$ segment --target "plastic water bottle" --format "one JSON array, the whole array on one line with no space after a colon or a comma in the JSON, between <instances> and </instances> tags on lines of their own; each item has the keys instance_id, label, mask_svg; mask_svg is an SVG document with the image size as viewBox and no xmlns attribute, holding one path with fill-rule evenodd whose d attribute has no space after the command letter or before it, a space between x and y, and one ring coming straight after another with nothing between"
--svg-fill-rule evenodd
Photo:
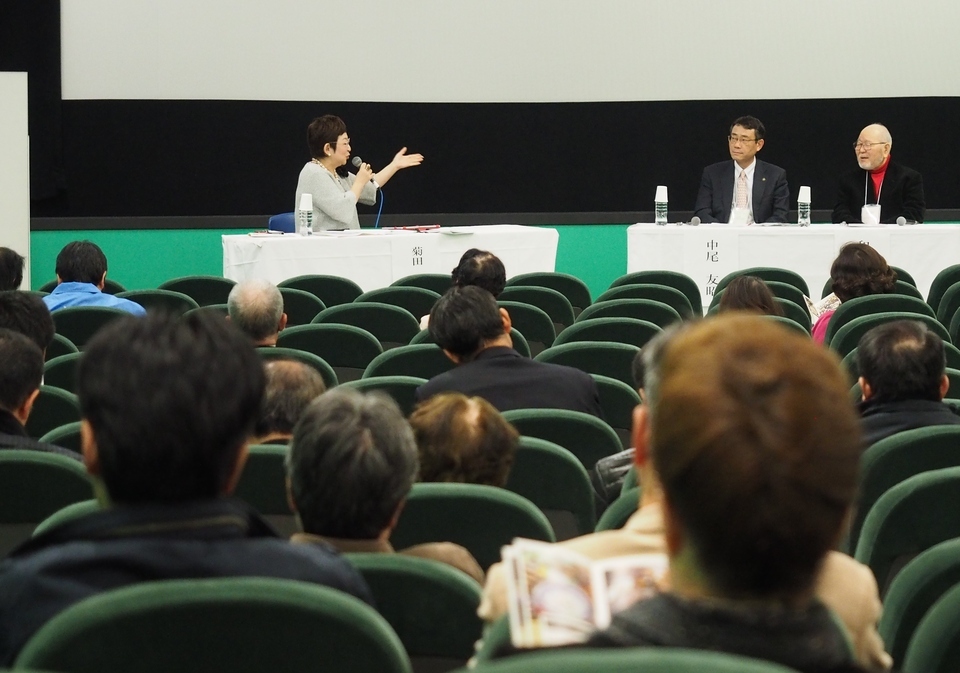
<instances>
[{"instance_id":1,"label":"plastic water bottle","mask_svg":"<svg viewBox=\"0 0 960 673\"><path fill-rule=\"evenodd\" d=\"M799 190L798 201L798 226L810 226L811 222L811 191L809 186L801 186Z\"/></svg>"},{"instance_id":2,"label":"plastic water bottle","mask_svg":"<svg viewBox=\"0 0 960 673\"><path fill-rule=\"evenodd\" d=\"M668 192L666 186L661 185L656 188L655 203L655 221L656 225L663 226L667 224L668 210Z\"/></svg>"},{"instance_id":3,"label":"plastic water bottle","mask_svg":"<svg viewBox=\"0 0 960 673\"><path fill-rule=\"evenodd\" d=\"M306 193L302 195L297 213L298 229L299 236L309 236L313 234L313 213L312 194Z\"/></svg>"}]
</instances>

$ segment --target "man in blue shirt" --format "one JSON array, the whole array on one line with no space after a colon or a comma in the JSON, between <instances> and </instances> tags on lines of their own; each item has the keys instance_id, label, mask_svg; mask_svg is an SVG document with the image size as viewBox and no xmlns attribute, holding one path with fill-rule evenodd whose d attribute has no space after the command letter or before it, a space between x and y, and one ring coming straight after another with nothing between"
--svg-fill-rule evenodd
<instances>
[{"instance_id":1,"label":"man in blue shirt","mask_svg":"<svg viewBox=\"0 0 960 673\"><path fill-rule=\"evenodd\" d=\"M66 245L59 253L56 262L56 271L58 286L43 300L51 312L64 308L86 306L106 307L120 309L135 315L143 315L147 312L140 304L102 292L107 273L107 260L102 250L95 244L89 241L74 241Z\"/></svg>"}]
</instances>

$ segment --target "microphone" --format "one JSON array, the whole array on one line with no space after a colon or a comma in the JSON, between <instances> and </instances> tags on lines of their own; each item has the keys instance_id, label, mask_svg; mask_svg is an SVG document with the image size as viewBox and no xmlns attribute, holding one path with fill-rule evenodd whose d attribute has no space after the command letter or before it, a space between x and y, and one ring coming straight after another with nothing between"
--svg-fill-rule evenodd
<instances>
[{"instance_id":1,"label":"microphone","mask_svg":"<svg viewBox=\"0 0 960 673\"><path fill-rule=\"evenodd\" d=\"M697 216L693 216L689 222L689 226L697 226L701 224L701 219Z\"/></svg>"},{"instance_id":2,"label":"microphone","mask_svg":"<svg viewBox=\"0 0 960 673\"><path fill-rule=\"evenodd\" d=\"M359 169L363 163L361 158L358 156L354 156L351 162L353 166ZM380 189L379 185L375 179L371 178L370 182L373 184L376 189Z\"/></svg>"}]
</instances>

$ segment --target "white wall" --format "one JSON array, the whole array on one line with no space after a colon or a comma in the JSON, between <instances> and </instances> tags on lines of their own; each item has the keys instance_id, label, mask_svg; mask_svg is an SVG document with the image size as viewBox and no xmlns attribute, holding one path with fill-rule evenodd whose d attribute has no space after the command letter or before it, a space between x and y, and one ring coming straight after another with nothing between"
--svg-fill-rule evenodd
<instances>
[{"instance_id":1,"label":"white wall","mask_svg":"<svg viewBox=\"0 0 960 673\"><path fill-rule=\"evenodd\" d=\"M24 279L21 289L30 289L30 196L28 114L28 73L0 72L0 246L13 249L25 257Z\"/></svg>"},{"instance_id":2,"label":"white wall","mask_svg":"<svg viewBox=\"0 0 960 673\"><path fill-rule=\"evenodd\" d=\"M960 1L947 0L757 0L749 3L723 0L374 0L359 2L313 0L62 0L62 87L64 99L168 99L325 100L401 102L528 102L960 96L960 61L954 35L960 20Z\"/></svg>"}]
</instances>

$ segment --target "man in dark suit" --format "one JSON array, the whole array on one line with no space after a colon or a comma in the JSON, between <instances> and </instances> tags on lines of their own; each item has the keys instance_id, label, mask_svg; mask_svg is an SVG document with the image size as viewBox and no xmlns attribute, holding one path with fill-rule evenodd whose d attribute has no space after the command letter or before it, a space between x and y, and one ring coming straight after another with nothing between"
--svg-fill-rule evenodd
<instances>
[{"instance_id":1,"label":"man in dark suit","mask_svg":"<svg viewBox=\"0 0 960 673\"><path fill-rule=\"evenodd\" d=\"M574 410L602 417L598 390L591 376L574 368L538 362L522 356L513 349L510 335L511 321L507 311L499 307L491 293L476 286L452 287L436 303L430 314L429 327L431 335L457 367L435 377L417 389L416 395L418 402L441 392L452 391L484 398L500 411L528 408L549 408Z\"/></svg>"},{"instance_id":2,"label":"man in dark suit","mask_svg":"<svg viewBox=\"0 0 960 673\"><path fill-rule=\"evenodd\" d=\"M871 124L862 130L854 147L859 168L846 174L839 180L837 200L832 215L832 222L862 223L861 209L872 204L879 204L879 223L896 223L899 216L912 223L924 221L925 203L921 173L892 161L892 136L886 127L880 124Z\"/></svg>"},{"instance_id":3,"label":"man in dark suit","mask_svg":"<svg viewBox=\"0 0 960 673\"><path fill-rule=\"evenodd\" d=\"M759 120L749 115L737 119L731 127L728 139L730 155L734 162L726 161L708 166L704 169L698 194L694 208L695 214L703 223L724 222L750 224L757 222L786 222L789 208L789 192L784 169L756 159L756 155L764 145L765 127Z\"/></svg>"}]
</instances>

